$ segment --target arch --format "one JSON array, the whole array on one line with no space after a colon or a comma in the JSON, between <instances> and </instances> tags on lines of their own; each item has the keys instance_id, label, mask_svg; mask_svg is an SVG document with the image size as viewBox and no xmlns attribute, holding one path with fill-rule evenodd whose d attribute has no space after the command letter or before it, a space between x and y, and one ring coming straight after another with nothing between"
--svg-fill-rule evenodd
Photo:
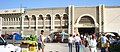
<instances>
[{"instance_id":1,"label":"arch","mask_svg":"<svg viewBox=\"0 0 120 52\"><path fill-rule=\"evenodd\" d=\"M55 16L55 20L60 20L61 18L60 19L60 14L56 14Z\"/></svg>"},{"instance_id":2,"label":"arch","mask_svg":"<svg viewBox=\"0 0 120 52\"><path fill-rule=\"evenodd\" d=\"M24 20L27 21L29 20L28 14L27 16L26 14Z\"/></svg>"},{"instance_id":3,"label":"arch","mask_svg":"<svg viewBox=\"0 0 120 52\"><path fill-rule=\"evenodd\" d=\"M20 22L20 17L18 19Z\"/></svg>"},{"instance_id":4,"label":"arch","mask_svg":"<svg viewBox=\"0 0 120 52\"><path fill-rule=\"evenodd\" d=\"M13 18L13 21L15 21L15 18Z\"/></svg>"},{"instance_id":5,"label":"arch","mask_svg":"<svg viewBox=\"0 0 120 52\"><path fill-rule=\"evenodd\" d=\"M46 20L51 20L51 15L49 14L46 15Z\"/></svg>"},{"instance_id":6,"label":"arch","mask_svg":"<svg viewBox=\"0 0 120 52\"><path fill-rule=\"evenodd\" d=\"M34 15L33 14L31 20L35 20L34 21L36 20L36 16Z\"/></svg>"},{"instance_id":7,"label":"arch","mask_svg":"<svg viewBox=\"0 0 120 52\"><path fill-rule=\"evenodd\" d=\"M67 14L63 14L63 19L66 20L68 19L68 15Z\"/></svg>"},{"instance_id":8,"label":"arch","mask_svg":"<svg viewBox=\"0 0 120 52\"><path fill-rule=\"evenodd\" d=\"M39 15L38 20L43 20L43 15Z\"/></svg>"},{"instance_id":9,"label":"arch","mask_svg":"<svg viewBox=\"0 0 120 52\"><path fill-rule=\"evenodd\" d=\"M89 14L84 14L82 15L77 19L76 24L78 24L82 17L87 16L91 17L93 20L95 24L95 27L98 27L98 23L97 22L93 16Z\"/></svg>"},{"instance_id":10,"label":"arch","mask_svg":"<svg viewBox=\"0 0 120 52\"><path fill-rule=\"evenodd\" d=\"M5 20L6 22L6 18L2 18L4 22Z\"/></svg>"}]
</instances>

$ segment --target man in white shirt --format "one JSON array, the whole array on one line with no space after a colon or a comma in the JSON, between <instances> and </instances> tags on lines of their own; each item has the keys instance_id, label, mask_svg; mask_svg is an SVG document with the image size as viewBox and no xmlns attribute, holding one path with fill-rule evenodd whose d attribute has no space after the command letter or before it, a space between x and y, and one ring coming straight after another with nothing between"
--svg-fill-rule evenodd
<instances>
[{"instance_id":1,"label":"man in white shirt","mask_svg":"<svg viewBox=\"0 0 120 52\"><path fill-rule=\"evenodd\" d=\"M81 40L78 34L77 34L75 38L74 38L76 50L76 52L79 52L79 45L81 44Z\"/></svg>"},{"instance_id":2,"label":"man in white shirt","mask_svg":"<svg viewBox=\"0 0 120 52\"><path fill-rule=\"evenodd\" d=\"M92 38L89 43L89 48L91 52L97 52L96 46L97 44L96 40L94 35L92 35Z\"/></svg>"},{"instance_id":3,"label":"man in white shirt","mask_svg":"<svg viewBox=\"0 0 120 52\"><path fill-rule=\"evenodd\" d=\"M71 33L69 38L68 36L68 40L69 52L72 52L72 46L74 41L74 37L73 39L72 35Z\"/></svg>"}]
</instances>

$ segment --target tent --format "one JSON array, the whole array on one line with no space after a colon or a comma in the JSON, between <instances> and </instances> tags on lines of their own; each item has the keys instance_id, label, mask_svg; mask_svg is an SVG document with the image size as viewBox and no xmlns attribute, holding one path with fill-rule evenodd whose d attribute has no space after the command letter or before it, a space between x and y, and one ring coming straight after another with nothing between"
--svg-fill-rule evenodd
<instances>
[{"instance_id":1,"label":"tent","mask_svg":"<svg viewBox=\"0 0 120 52\"><path fill-rule=\"evenodd\" d=\"M108 35L115 36L113 33L107 33L104 35Z\"/></svg>"},{"instance_id":2,"label":"tent","mask_svg":"<svg viewBox=\"0 0 120 52\"><path fill-rule=\"evenodd\" d=\"M15 38L15 40L19 40L22 39L21 35L16 32L13 33L13 34Z\"/></svg>"},{"instance_id":3,"label":"tent","mask_svg":"<svg viewBox=\"0 0 120 52\"><path fill-rule=\"evenodd\" d=\"M63 32L59 33L63 35L69 35L67 33Z\"/></svg>"}]
</instances>

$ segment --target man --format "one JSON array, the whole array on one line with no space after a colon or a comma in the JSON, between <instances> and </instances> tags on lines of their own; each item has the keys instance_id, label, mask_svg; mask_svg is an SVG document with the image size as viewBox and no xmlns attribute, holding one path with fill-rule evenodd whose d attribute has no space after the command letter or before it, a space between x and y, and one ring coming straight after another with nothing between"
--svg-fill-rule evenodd
<instances>
[{"instance_id":1,"label":"man","mask_svg":"<svg viewBox=\"0 0 120 52\"><path fill-rule=\"evenodd\" d=\"M89 48L91 52L97 52L96 47L97 43L95 37L95 35L92 35L92 38L89 43Z\"/></svg>"},{"instance_id":2,"label":"man","mask_svg":"<svg viewBox=\"0 0 120 52\"><path fill-rule=\"evenodd\" d=\"M38 52L40 52L40 49L42 49L42 52L44 52L44 47L45 45L43 39L43 35L44 31L42 30L41 29L41 33L38 37Z\"/></svg>"},{"instance_id":3,"label":"man","mask_svg":"<svg viewBox=\"0 0 120 52\"><path fill-rule=\"evenodd\" d=\"M75 38L74 38L76 50L76 52L79 52L79 48L80 44L82 44L81 40L78 34L77 34Z\"/></svg>"},{"instance_id":4,"label":"man","mask_svg":"<svg viewBox=\"0 0 120 52\"><path fill-rule=\"evenodd\" d=\"M108 39L105 35L106 33L102 35L101 38L101 45L102 43L101 48L101 52L106 52L107 44L106 46Z\"/></svg>"},{"instance_id":5,"label":"man","mask_svg":"<svg viewBox=\"0 0 120 52\"><path fill-rule=\"evenodd\" d=\"M69 52L72 52L72 46L74 41L74 37L73 39L72 34L70 34L70 37L69 35L68 40Z\"/></svg>"}]
</instances>

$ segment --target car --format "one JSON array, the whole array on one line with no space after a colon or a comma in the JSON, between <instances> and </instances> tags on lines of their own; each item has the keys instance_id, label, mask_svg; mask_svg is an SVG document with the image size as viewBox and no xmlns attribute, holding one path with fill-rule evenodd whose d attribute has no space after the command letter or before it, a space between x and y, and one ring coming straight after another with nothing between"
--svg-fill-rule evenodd
<instances>
[{"instance_id":1,"label":"car","mask_svg":"<svg viewBox=\"0 0 120 52\"><path fill-rule=\"evenodd\" d=\"M120 46L120 39L117 39L116 41L110 44L111 48L110 46L110 52L120 52L120 48L119 50Z\"/></svg>"},{"instance_id":2,"label":"car","mask_svg":"<svg viewBox=\"0 0 120 52\"><path fill-rule=\"evenodd\" d=\"M0 51L5 52L17 52L17 49L16 48L18 47L11 44L8 44L0 35Z\"/></svg>"},{"instance_id":3,"label":"car","mask_svg":"<svg viewBox=\"0 0 120 52\"><path fill-rule=\"evenodd\" d=\"M45 40L45 42L49 42L47 43L52 42L50 43L54 42L67 43L68 41L68 34L64 34L64 36L62 33L56 32L52 32L54 33L49 34Z\"/></svg>"}]
</instances>

